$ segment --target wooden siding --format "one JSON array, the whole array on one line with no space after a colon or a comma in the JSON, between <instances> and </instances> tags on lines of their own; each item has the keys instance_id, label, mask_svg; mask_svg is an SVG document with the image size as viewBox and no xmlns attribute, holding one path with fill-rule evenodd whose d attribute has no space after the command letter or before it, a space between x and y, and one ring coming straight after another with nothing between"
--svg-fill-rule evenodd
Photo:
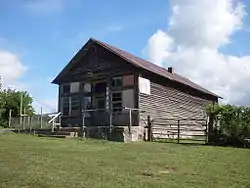
<instances>
[{"instance_id":1,"label":"wooden siding","mask_svg":"<svg viewBox=\"0 0 250 188\"><path fill-rule=\"evenodd\" d=\"M107 86L109 86L110 93L117 90L121 91L125 89L133 89L134 93L137 94L137 85L130 85L122 86L119 88L111 88L110 81L111 78L117 76L130 75L134 75L139 71L135 67L128 63L124 60L111 53L105 49L97 45L91 45L88 50L88 51L84 57L68 71L68 73L61 77L59 85L59 98L66 96L71 96L75 95L79 96L80 102L80 109L82 109L82 101L84 95L82 87L79 92L80 93L68 93L64 94L60 91L63 84L75 82L80 82L81 88L83 83L93 82L104 79L107 81ZM94 112L90 123L86 119L86 124L94 126L95 125L109 125L109 115L108 111L104 112ZM113 115L113 125L129 125L129 116L128 112L124 111L120 113L122 114ZM70 124L79 126L82 125L81 113L79 109L78 117L74 117L66 116L62 117L62 125L66 126ZM138 125L138 114L134 113L132 115L132 121L133 125ZM134 94L135 107L138 107L137 103L138 101L138 96ZM61 109L61 102L59 99L59 109ZM93 96L93 91L87 94ZM135 76L133 76L132 79L136 80ZM111 98L111 96L108 97Z\"/></svg>"},{"instance_id":2,"label":"wooden siding","mask_svg":"<svg viewBox=\"0 0 250 188\"><path fill-rule=\"evenodd\" d=\"M191 90L189 93L186 89L182 91L172 86L171 85L170 81L166 81L165 84L158 84L158 81L151 79L150 83L151 91L150 95L139 93L139 108L147 112L140 114L140 125L146 125L147 115L149 115L153 118L173 118L177 119L190 118L195 118L200 119L205 117L204 107L207 103L211 102L215 102L217 101L216 97L215 99L208 98L193 94Z\"/></svg>"},{"instance_id":3,"label":"wooden siding","mask_svg":"<svg viewBox=\"0 0 250 188\"><path fill-rule=\"evenodd\" d=\"M205 104L209 102L217 102L217 97L206 94L184 85L180 83L173 82L168 79L151 72L134 66L106 49L96 44L92 44L87 47L85 55L77 60L80 63L75 63L69 70L56 81L59 85L74 82L92 82L103 79L110 80L113 76L134 75L134 81L135 85L131 86L125 86L120 89L134 89L134 94L135 108L139 108L142 110L147 111L139 116L135 112L133 116L133 124L137 125L140 120L140 125L146 125L147 119L147 115L149 115L153 118L202 118L204 115L203 109ZM150 80L151 84L151 95L147 95L139 93L138 84L138 79L139 75ZM66 117L62 118L62 124L70 124L71 121L80 125L82 124L81 118L81 114L77 117ZM109 119L107 114L104 113L102 116L98 115L93 124L102 124L104 121L107 125ZM122 119L121 124L128 124L127 114L126 113L120 116L113 117L113 121L117 121L119 126L119 118ZM78 94L80 99L80 108L81 110L82 100L84 94L81 89ZM62 94L59 86L59 99L63 96L70 96L74 94ZM59 110L60 106L61 102L59 100ZM103 115L104 119L101 118Z\"/></svg>"},{"instance_id":4,"label":"wooden siding","mask_svg":"<svg viewBox=\"0 0 250 188\"><path fill-rule=\"evenodd\" d=\"M117 76L126 74L130 74L136 71L136 68L124 60L115 55L103 48L95 44L90 46L85 56L80 59L79 63L72 67L71 68L66 75L65 75L60 79L59 84L62 83L66 83L78 81L84 81L89 80L89 81L106 78L117 75Z\"/></svg>"}]
</instances>

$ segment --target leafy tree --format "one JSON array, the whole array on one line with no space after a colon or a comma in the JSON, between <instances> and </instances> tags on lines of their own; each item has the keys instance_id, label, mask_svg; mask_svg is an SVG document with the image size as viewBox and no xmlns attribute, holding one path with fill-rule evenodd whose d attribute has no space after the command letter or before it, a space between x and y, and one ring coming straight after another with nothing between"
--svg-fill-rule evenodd
<instances>
[{"instance_id":1,"label":"leafy tree","mask_svg":"<svg viewBox=\"0 0 250 188\"><path fill-rule=\"evenodd\" d=\"M0 79L0 126L4 124L3 115L3 113L5 112L4 105L5 107L5 102L4 102L2 93L2 89L1 76Z\"/></svg>"},{"instance_id":2,"label":"leafy tree","mask_svg":"<svg viewBox=\"0 0 250 188\"><path fill-rule=\"evenodd\" d=\"M27 91L19 91L11 89L1 89L2 85L1 83L0 85L0 126L6 126L8 121L9 115L9 111L12 110L12 117L18 117L20 113L20 109L21 95L23 100L22 111L23 115L24 113L30 116L32 116L34 113L35 112L33 107L32 106L33 99L32 98Z\"/></svg>"},{"instance_id":3,"label":"leafy tree","mask_svg":"<svg viewBox=\"0 0 250 188\"><path fill-rule=\"evenodd\" d=\"M238 146L243 144L245 138L249 138L250 136L250 107L244 106L239 106L241 107L230 105L209 105L206 110L208 115L213 118L215 122L219 122L219 126L215 127L214 133L212 134L214 142L223 142L223 144L232 145Z\"/></svg>"}]
</instances>

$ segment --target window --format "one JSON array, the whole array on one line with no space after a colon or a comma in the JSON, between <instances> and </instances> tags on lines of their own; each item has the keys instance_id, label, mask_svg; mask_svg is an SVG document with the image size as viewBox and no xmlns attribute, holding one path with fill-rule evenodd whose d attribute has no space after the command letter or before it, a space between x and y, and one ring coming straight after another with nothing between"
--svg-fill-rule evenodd
<instances>
[{"instance_id":1,"label":"window","mask_svg":"<svg viewBox=\"0 0 250 188\"><path fill-rule=\"evenodd\" d=\"M115 102L123 100L122 99L122 93L120 92L116 92L118 93L112 93L112 101Z\"/></svg>"},{"instance_id":2,"label":"window","mask_svg":"<svg viewBox=\"0 0 250 188\"><path fill-rule=\"evenodd\" d=\"M99 98L101 99L97 99L97 108L100 109L104 109L105 107L105 99L103 98Z\"/></svg>"},{"instance_id":3,"label":"window","mask_svg":"<svg viewBox=\"0 0 250 188\"><path fill-rule=\"evenodd\" d=\"M115 92L113 93L112 94L112 108L114 112L117 111L121 111L122 109L122 93L120 92Z\"/></svg>"},{"instance_id":4,"label":"window","mask_svg":"<svg viewBox=\"0 0 250 188\"><path fill-rule=\"evenodd\" d=\"M70 93L70 85L68 83L67 85L63 85L62 88L62 92L63 94L68 93Z\"/></svg>"},{"instance_id":5,"label":"window","mask_svg":"<svg viewBox=\"0 0 250 188\"><path fill-rule=\"evenodd\" d=\"M145 94L150 95L150 89L151 91L150 84L150 80L149 80L145 78L139 77L139 89L140 93L144 93Z\"/></svg>"},{"instance_id":6,"label":"window","mask_svg":"<svg viewBox=\"0 0 250 188\"><path fill-rule=\"evenodd\" d=\"M112 78L112 87L118 87L122 86L122 77L116 77Z\"/></svg>"},{"instance_id":7,"label":"window","mask_svg":"<svg viewBox=\"0 0 250 188\"><path fill-rule=\"evenodd\" d=\"M133 108L135 107L134 100L134 90L132 89L126 89L128 90L123 90L122 93L122 106L124 107Z\"/></svg>"},{"instance_id":8,"label":"window","mask_svg":"<svg viewBox=\"0 0 250 188\"><path fill-rule=\"evenodd\" d=\"M105 93L102 93L98 95L95 95L95 108L100 109L104 109L105 107L105 101L106 103L105 97Z\"/></svg>"},{"instance_id":9,"label":"window","mask_svg":"<svg viewBox=\"0 0 250 188\"><path fill-rule=\"evenodd\" d=\"M70 83L70 93L75 93L79 92L80 84L79 82L72 82L74 83Z\"/></svg>"},{"instance_id":10,"label":"window","mask_svg":"<svg viewBox=\"0 0 250 188\"><path fill-rule=\"evenodd\" d=\"M79 97L78 96L74 96L72 97L71 98L71 110L75 110L79 109Z\"/></svg>"},{"instance_id":11,"label":"window","mask_svg":"<svg viewBox=\"0 0 250 188\"><path fill-rule=\"evenodd\" d=\"M70 113L70 98L68 97L63 97L62 100L62 111L63 115L69 115Z\"/></svg>"},{"instance_id":12,"label":"window","mask_svg":"<svg viewBox=\"0 0 250 188\"><path fill-rule=\"evenodd\" d=\"M96 83L95 86L95 92L98 93L105 92L106 90L106 82L99 82L101 83Z\"/></svg>"},{"instance_id":13,"label":"window","mask_svg":"<svg viewBox=\"0 0 250 188\"><path fill-rule=\"evenodd\" d=\"M83 109L85 110L91 108L92 104L92 98L89 96L85 97L83 97ZM90 112L86 112L85 114L85 118L91 117L91 113Z\"/></svg>"},{"instance_id":14,"label":"window","mask_svg":"<svg viewBox=\"0 0 250 188\"><path fill-rule=\"evenodd\" d=\"M85 83L84 86L84 92L87 92L85 93L90 92L91 92L91 84L89 83Z\"/></svg>"},{"instance_id":15,"label":"window","mask_svg":"<svg viewBox=\"0 0 250 188\"><path fill-rule=\"evenodd\" d=\"M91 97L87 96L89 97L84 97L83 100L83 109L87 109L91 108L92 104L92 100Z\"/></svg>"},{"instance_id":16,"label":"window","mask_svg":"<svg viewBox=\"0 0 250 188\"><path fill-rule=\"evenodd\" d=\"M62 106L61 108L62 110L62 114L66 116L73 115L78 115L79 109L79 98L78 96L74 96L72 97L63 97L62 100L62 104L61 102Z\"/></svg>"}]
</instances>

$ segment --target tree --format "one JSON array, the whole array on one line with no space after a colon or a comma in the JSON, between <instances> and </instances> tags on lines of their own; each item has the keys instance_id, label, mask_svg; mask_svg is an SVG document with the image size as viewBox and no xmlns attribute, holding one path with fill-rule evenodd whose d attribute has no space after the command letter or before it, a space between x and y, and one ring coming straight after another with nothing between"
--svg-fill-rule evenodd
<instances>
[{"instance_id":1,"label":"tree","mask_svg":"<svg viewBox=\"0 0 250 188\"><path fill-rule=\"evenodd\" d=\"M211 135L213 137L211 137L213 142L219 142L225 144L239 146L244 144L244 139L249 138L250 136L250 107L246 106L221 105L215 104L217 105L211 105L206 108L207 114L212 119L215 121L219 122L219 126L216 126Z\"/></svg>"},{"instance_id":2,"label":"tree","mask_svg":"<svg viewBox=\"0 0 250 188\"><path fill-rule=\"evenodd\" d=\"M24 114L24 113L30 116L34 115L35 112L33 107L32 106L33 99L32 98L27 91L19 91L11 89L2 89L2 85L0 81L0 126L6 126L8 121L9 116L9 112L11 109L12 113L12 117L16 117L20 116L20 109L21 97L22 99L22 114Z\"/></svg>"},{"instance_id":3,"label":"tree","mask_svg":"<svg viewBox=\"0 0 250 188\"><path fill-rule=\"evenodd\" d=\"M4 105L5 107L5 103L3 99L2 91L2 87L1 76L0 78L0 125L1 127L4 123L3 116L4 111L5 113Z\"/></svg>"}]
</instances>

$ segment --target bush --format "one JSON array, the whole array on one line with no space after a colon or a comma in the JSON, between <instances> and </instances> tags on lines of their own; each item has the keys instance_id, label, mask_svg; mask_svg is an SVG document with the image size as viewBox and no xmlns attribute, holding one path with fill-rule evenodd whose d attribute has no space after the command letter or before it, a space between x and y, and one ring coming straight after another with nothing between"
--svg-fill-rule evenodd
<instances>
[{"instance_id":1,"label":"bush","mask_svg":"<svg viewBox=\"0 0 250 188\"><path fill-rule=\"evenodd\" d=\"M243 146L244 145L244 141L246 138L250 138L250 107L242 107L244 106L239 107L230 105L216 105L212 106L207 107L207 114L210 116L214 117L214 121L216 122L216 125L213 132L210 136L210 140L215 143L221 145Z\"/></svg>"}]
</instances>

